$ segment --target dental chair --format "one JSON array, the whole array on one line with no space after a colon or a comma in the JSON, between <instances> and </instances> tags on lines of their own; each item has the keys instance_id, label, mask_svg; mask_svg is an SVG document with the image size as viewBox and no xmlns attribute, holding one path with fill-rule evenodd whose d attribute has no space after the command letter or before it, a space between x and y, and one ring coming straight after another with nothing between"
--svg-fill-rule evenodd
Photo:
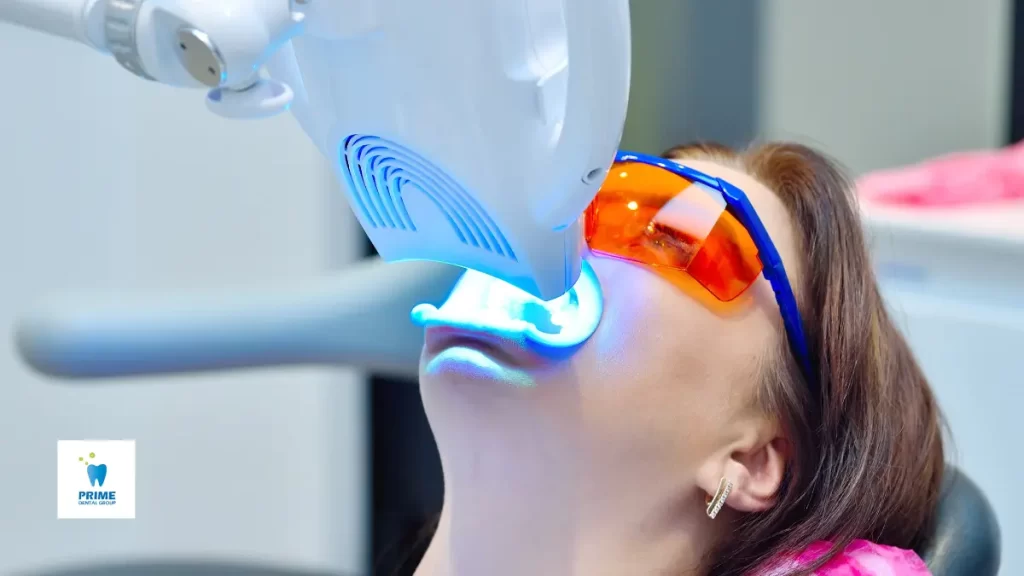
<instances>
[{"instance_id":1,"label":"dental chair","mask_svg":"<svg viewBox=\"0 0 1024 576\"><path fill-rule=\"evenodd\" d=\"M995 514L988 501L977 485L955 467L947 466L942 495L939 505L938 518L931 537L916 551L924 559L934 576L998 576L1001 552L1000 531Z\"/></svg>"},{"instance_id":2,"label":"dental chair","mask_svg":"<svg viewBox=\"0 0 1024 576\"><path fill-rule=\"evenodd\" d=\"M925 560L934 576L998 576L1001 550L999 528L994 512L979 487L955 467L949 466L947 471L938 512L938 519L932 536L917 551ZM265 568L238 562L192 562L178 560L163 562L159 561L121 562L116 564L74 568L70 570L27 574L24 576L177 576L187 574L191 576L330 576L324 573L295 570Z\"/></svg>"}]
</instances>

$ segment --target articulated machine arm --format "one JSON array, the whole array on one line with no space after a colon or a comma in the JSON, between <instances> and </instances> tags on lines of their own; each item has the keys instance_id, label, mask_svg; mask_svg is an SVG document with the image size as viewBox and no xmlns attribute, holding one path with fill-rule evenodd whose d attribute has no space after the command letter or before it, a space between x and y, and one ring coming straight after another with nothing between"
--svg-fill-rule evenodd
<instances>
[{"instance_id":1,"label":"articulated machine arm","mask_svg":"<svg viewBox=\"0 0 1024 576\"><path fill-rule=\"evenodd\" d=\"M23 359L40 372L60 378L86 379L308 363L352 365L401 376L415 376L423 332L408 320L412 307L425 301L439 305L462 272L454 267L425 262L389 265L373 258L322 282L285 289L215 295L151 297L128 305L120 298L107 300L101 294L47 304L19 323L16 340ZM290 85L267 79L257 72L263 59L270 58L278 71L294 68L290 38L299 32L305 20L301 2L248 0L203 2L171 2L132 0L6 0L0 3L0 20L81 43L113 57L123 68L140 78L169 85L210 89L207 101L211 111L229 117L261 117L284 111L295 96Z\"/></svg>"},{"instance_id":2,"label":"articulated machine arm","mask_svg":"<svg viewBox=\"0 0 1024 576\"><path fill-rule=\"evenodd\" d=\"M104 23L101 10L103 3L96 0L9 0L0 6L0 21L6 21L49 34L81 42L94 48L101 49L105 47Z\"/></svg>"},{"instance_id":3,"label":"articulated machine arm","mask_svg":"<svg viewBox=\"0 0 1024 576\"><path fill-rule=\"evenodd\" d=\"M302 31L307 16L295 0L253 0L219 0L211 2L192 2L169 0L4 0L0 5L0 20L78 42L112 56L124 69L141 78L173 86L208 89L207 105L214 113L229 117L264 117L287 110L295 92L289 83L266 78L261 69L270 62L286 74L295 67L290 39Z\"/></svg>"},{"instance_id":4,"label":"articulated machine arm","mask_svg":"<svg viewBox=\"0 0 1024 576\"><path fill-rule=\"evenodd\" d=\"M416 378L424 333L410 321L410 310L423 302L440 306L462 273L458 268L431 262L385 263L376 258L357 263L332 277L305 285L263 290L235 290L221 294L150 296L130 303L119 297L85 296L51 302L20 322L16 340L21 356L37 371L59 378L88 379L304 364L353 366L381 373Z\"/></svg>"},{"instance_id":5,"label":"articulated machine arm","mask_svg":"<svg viewBox=\"0 0 1024 576\"><path fill-rule=\"evenodd\" d=\"M25 360L40 372L64 378L89 378L291 364L345 364L414 375L422 336L408 315L416 303L440 304L465 268L483 272L548 301L567 293L581 276L583 243L579 219L610 167L621 137L628 97L630 62L629 0L97 0L0 0L0 20L72 40L111 55L125 70L146 81L205 90L208 109L230 118L259 118L289 110L320 151L332 161L354 213L383 259L357 265L318 285L247 296L155 299L132 306L93 299L47 307L20 322L17 342Z\"/></svg>"}]
</instances>

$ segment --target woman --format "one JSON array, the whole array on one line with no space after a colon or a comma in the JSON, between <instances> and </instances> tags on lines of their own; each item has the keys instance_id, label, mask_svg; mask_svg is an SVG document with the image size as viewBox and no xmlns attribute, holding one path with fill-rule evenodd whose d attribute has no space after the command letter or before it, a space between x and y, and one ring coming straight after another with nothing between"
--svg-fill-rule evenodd
<instances>
[{"instance_id":1,"label":"woman","mask_svg":"<svg viewBox=\"0 0 1024 576\"><path fill-rule=\"evenodd\" d=\"M665 166L643 156L622 156L586 216L590 266L603 289L604 315L589 339L566 352L552 353L516 340L437 323L428 326L421 366L421 394L441 455L446 493L438 530L416 574L423 576L725 574L927 574L925 566L911 551L927 531L939 492L943 462L939 412L928 386L907 345L887 316L872 272L850 184L827 158L798 144L770 144L740 154L719 146L697 144L670 149ZM771 265L776 250L784 267Z\"/></svg>"}]
</instances>

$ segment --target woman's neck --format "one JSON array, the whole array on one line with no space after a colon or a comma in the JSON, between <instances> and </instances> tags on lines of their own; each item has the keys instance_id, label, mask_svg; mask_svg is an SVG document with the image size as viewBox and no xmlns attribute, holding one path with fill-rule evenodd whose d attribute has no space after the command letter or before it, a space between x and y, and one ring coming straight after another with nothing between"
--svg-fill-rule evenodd
<instances>
[{"instance_id":1,"label":"woman's neck","mask_svg":"<svg viewBox=\"0 0 1024 576\"><path fill-rule=\"evenodd\" d=\"M679 470L672 470L669 455L616 448L580 432L581 427L565 425L571 418L533 418L528 425L503 426L501 421L484 423L473 433L437 430L445 478L445 501L437 532L415 576L578 576L620 576L626 574L699 574L702 557L716 539L721 528L704 516L702 497Z\"/></svg>"}]
</instances>

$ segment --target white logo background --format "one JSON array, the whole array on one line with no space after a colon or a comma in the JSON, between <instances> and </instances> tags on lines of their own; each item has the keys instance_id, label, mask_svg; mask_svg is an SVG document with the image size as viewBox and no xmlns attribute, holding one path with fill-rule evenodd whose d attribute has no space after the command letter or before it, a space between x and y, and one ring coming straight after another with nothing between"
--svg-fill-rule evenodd
<instances>
[{"instance_id":1,"label":"white logo background","mask_svg":"<svg viewBox=\"0 0 1024 576\"><path fill-rule=\"evenodd\" d=\"M57 514L59 519L134 519L136 498L135 471L135 440L62 441L57 442ZM114 505L79 505L79 491L112 491L116 493ZM107 464L107 474L102 486L91 486L85 461L96 465ZM89 457L90 453L96 454L94 458Z\"/></svg>"}]
</instances>

